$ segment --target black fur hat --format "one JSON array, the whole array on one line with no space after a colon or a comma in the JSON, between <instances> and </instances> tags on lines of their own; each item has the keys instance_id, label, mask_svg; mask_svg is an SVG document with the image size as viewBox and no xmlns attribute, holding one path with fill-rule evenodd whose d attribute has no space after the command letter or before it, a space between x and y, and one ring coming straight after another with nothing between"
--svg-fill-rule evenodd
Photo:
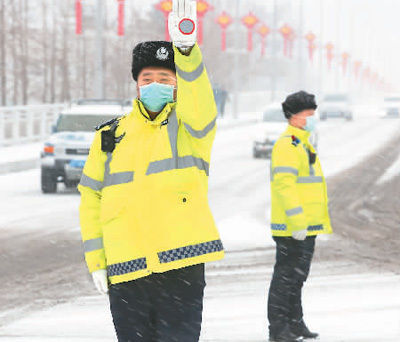
<instances>
[{"instance_id":1,"label":"black fur hat","mask_svg":"<svg viewBox=\"0 0 400 342\"><path fill-rule=\"evenodd\" d=\"M174 51L171 42L163 41L149 41L140 43L133 49L132 58L132 75L134 80L137 81L138 76L142 69L146 67L154 66L158 66L166 68L176 72L175 64L174 59Z\"/></svg>"},{"instance_id":2,"label":"black fur hat","mask_svg":"<svg viewBox=\"0 0 400 342\"><path fill-rule=\"evenodd\" d=\"M316 109L317 105L315 101L315 96L304 91L300 91L287 96L286 100L282 103L282 107L284 114L287 119L290 119L291 116L296 114L304 110L311 109Z\"/></svg>"}]
</instances>

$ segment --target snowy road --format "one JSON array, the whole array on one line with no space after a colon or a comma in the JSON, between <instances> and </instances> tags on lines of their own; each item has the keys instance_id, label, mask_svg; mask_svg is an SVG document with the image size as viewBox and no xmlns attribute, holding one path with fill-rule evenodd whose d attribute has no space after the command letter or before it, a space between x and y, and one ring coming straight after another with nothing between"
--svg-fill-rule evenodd
<instances>
[{"instance_id":1,"label":"snowy road","mask_svg":"<svg viewBox=\"0 0 400 342\"><path fill-rule=\"evenodd\" d=\"M210 178L210 203L228 253L225 261L208 266L203 333L203 341L266 341L266 294L273 261L273 247L268 230L269 178L267 161L253 159L251 153L255 132L260 127L253 125L222 130L218 133L214 147ZM67 279L52 279L52 239L64 241L59 257L69 258L70 244L78 254L79 236L77 212L79 197L75 191L63 190L55 195L41 195L39 187L39 169L0 175L0 185L3 194L0 208L1 270L3 284L14 280L18 285L15 291L20 291L19 285L24 282L24 264L32 274L38 266L37 273L29 276L42 287L35 298L50 298L53 305L58 286ZM305 293L306 314L311 325L322 333L321 342L358 341L400 341L400 277L387 272L377 273L343 260L329 262L322 259L315 262ZM2 316L8 322L0 328L0 341L113 341L113 332L105 299L79 292L85 296L21 318L24 308L17 304L21 311L10 311L10 305L2 305L9 309L0 313L0 327ZM383 120L367 112L352 122L334 120L321 123L319 131L320 136L319 153L326 176L332 176L359 163L366 155L371 155L399 131L400 121ZM68 275L81 276L84 269L80 255L74 255L80 271L68 270ZM25 251L15 250L9 244L24 241ZM17 294L8 298L4 293L0 295L0 303L8 299L19 303ZM76 280L91 289L89 276ZM395 162L390 175L399 175ZM329 248L329 242L324 242L321 246ZM8 284L7 290L13 289L12 284ZM11 323L10 317L19 318ZM40 267L35 262L39 259Z\"/></svg>"}]
</instances>

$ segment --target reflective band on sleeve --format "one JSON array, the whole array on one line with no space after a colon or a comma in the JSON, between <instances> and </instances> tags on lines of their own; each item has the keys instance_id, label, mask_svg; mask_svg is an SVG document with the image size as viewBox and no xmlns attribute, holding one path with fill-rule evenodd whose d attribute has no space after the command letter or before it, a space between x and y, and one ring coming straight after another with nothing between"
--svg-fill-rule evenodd
<instances>
[{"instance_id":1,"label":"reflective band on sleeve","mask_svg":"<svg viewBox=\"0 0 400 342\"><path fill-rule=\"evenodd\" d=\"M180 69L178 65L176 65L176 70L178 75L183 79L188 82L192 82L199 78L203 72L204 68L204 64L202 61L201 63L194 71L190 72L182 71L184 70Z\"/></svg>"},{"instance_id":2,"label":"reflective band on sleeve","mask_svg":"<svg viewBox=\"0 0 400 342\"><path fill-rule=\"evenodd\" d=\"M204 137L215 127L216 123L216 118L211 122L202 130L194 130L189 124L185 123L184 124L188 132L194 137L199 139Z\"/></svg>"},{"instance_id":3,"label":"reflective band on sleeve","mask_svg":"<svg viewBox=\"0 0 400 342\"><path fill-rule=\"evenodd\" d=\"M158 253L158 258L159 256L160 263L166 263L175 261L194 257L216 252L223 251L223 246L221 240L216 240L194 245L191 245L179 248L161 252Z\"/></svg>"},{"instance_id":4,"label":"reflective band on sleeve","mask_svg":"<svg viewBox=\"0 0 400 342\"><path fill-rule=\"evenodd\" d=\"M298 183L323 183L323 179L322 176L310 176L308 177L298 177L297 182Z\"/></svg>"},{"instance_id":5,"label":"reflective band on sleeve","mask_svg":"<svg viewBox=\"0 0 400 342\"><path fill-rule=\"evenodd\" d=\"M110 173L110 164L112 160L112 152L108 152L107 155L107 159L105 163L104 182L103 187L128 183L133 181L134 175L134 171L130 172Z\"/></svg>"},{"instance_id":6,"label":"reflective band on sleeve","mask_svg":"<svg viewBox=\"0 0 400 342\"><path fill-rule=\"evenodd\" d=\"M297 176L298 174L298 170L296 168L290 167L280 166L282 167L275 167L273 170L273 174L282 173L289 173L293 174Z\"/></svg>"},{"instance_id":7,"label":"reflective band on sleeve","mask_svg":"<svg viewBox=\"0 0 400 342\"><path fill-rule=\"evenodd\" d=\"M140 259L136 259L125 262L109 265L107 267L107 275L110 276L122 275L123 274L134 272L147 268L147 263L145 258L138 258Z\"/></svg>"},{"instance_id":8,"label":"reflective band on sleeve","mask_svg":"<svg viewBox=\"0 0 400 342\"><path fill-rule=\"evenodd\" d=\"M80 185L88 187L95 191L99 191L102 189L103 183L100 181L98 181L84 174L82 174L80 182Z\"/></svg>"},{"instance_id":9,"label":"reflective band on sleeve","mask_svg":"<svg viewBox=\"0 0 400 342\"><path fill-rule=\"evenodd\" d=\"M103 238L99 237L101 238L98 238L87 240L83 242L84 251L85 253L90 252L96 250L102 249L103 247Z\"/></svg>"},{"instance_id":10,"label":"reflective band on sleeve","mask_svg":"<svg viewBox=\"0 0 400 342\"><path fill-rule=\"evenodd\" d=\"M151 162L147 168L146 175L154 174L166 171L196 167L200 170L205 171L206 175L209 176L209 163L202 159L190 155L188 156L178 157L177 143L178 129L178 124L175 109L169 117L168 132L170 143L171 148L172 158L165 159Z\"/></svg>"},{"instance_id":11,"label":"reflective band on sleeve","mask_svg":"<svg viewBox=\"0 0 400 342\"><path fill-rule=\"evenodd\" d=\"M302 207L298 207L288 210L285 211L285 212L288 217L296 215L303 213L303 211Z\"/></svg>"}]
</instances>

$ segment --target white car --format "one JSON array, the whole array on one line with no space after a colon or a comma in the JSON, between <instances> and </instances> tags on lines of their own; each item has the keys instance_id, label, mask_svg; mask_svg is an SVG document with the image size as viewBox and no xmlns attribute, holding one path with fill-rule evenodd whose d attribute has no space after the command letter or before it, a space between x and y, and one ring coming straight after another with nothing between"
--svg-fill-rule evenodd
<instances>
[{"instance_id":1,"label":"white car","mask_svg":"<svg viewBox=\"0 0 400 342\"><path fill-rule=\"evenodd\" d=\"M386 96L384 99L384 106L385 118L399 118L400 116L400 96L398 95L393 95L391 96Z\"/></svg>"},{"instance_id":2,"label":"white car","mask_svg":"<svg viewBox=\"0 0 400 342\"><path fill-rule=\"evenodd\" d=\"M60 113L56 122L52 129L52 134L44 144L41 154L41 189L43 193L55 193L57 190L57 183L62 182L68 187L74 187L79 183L84 165L88 156L90 147L95 134L95 127L100 124L122 115L130 110L131 101L121 101L117 100L113 101L99 100L80 100L70 108Z\"/></svg>"},{"instance_id":3,"label":"white car","mask_svg":"<svg viewBox=\"0 0 400 342\"><path fill-rule=\"evenodd\" d=\"M322 103L319 107L320 119L322 120L326 120L330 117L333 118L335 117L344 118L349 121L353 119L353 114L351 100L349 94L336 93L328 94L324 96Z\"/></svg>"},{"instance_id":4,"label":"white car","mask_svg":"<svg viewBox=\"0 0 400 342\"><path fill-rule=\"evenodd\" d=\"M263 114L262 122L259 126L258 133L254 142L253 147L253 158L263 158L270 159L273 147L275 143L280 136L285 130L288 124L288 122L284 115L282 108L280 103L274 103L269 106ZM310 137L310 141L316 150L317 149L318 141L318 134L315 130ZM315 114L318 116L318 113Z\"/></svg>"}]
</instances>

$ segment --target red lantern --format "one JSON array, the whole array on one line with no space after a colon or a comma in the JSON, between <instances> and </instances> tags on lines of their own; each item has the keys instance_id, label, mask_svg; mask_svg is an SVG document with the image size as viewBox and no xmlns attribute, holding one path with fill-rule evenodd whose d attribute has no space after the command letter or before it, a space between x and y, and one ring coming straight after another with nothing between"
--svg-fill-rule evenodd
<instances>
[{"instance_id":1,"label":"red lantern","mask_svg":"<svg viewBox=\"0 0 400 342\"><path fill-rule=\"evenodd\" d=\"M78 35L82 34L82 5L81 0L76 0L75 4L76 20L76 34Z\"/></svg>"},{"instance_id":2,"label":"red lantern","mask_svg":"<svg viewBox=\"0 0 400 342\"><path fill-rule=\"evenodd\" d=\"M346 73L348 61L350 55L348 53L344 52L343 54L342 52L342 61L343 75L347 74Z\"/></svg>"},{"instance_id":3,"label":"red lantern","mask_svg":"<svg viewBox=\"0 0 400 342\"><path fill-rule=\"evenodd\" d=\"M282 35L284 40L284 51L283 49L284 56L286 56L287 58L289 51L289 46L290 42L293 37L294 32L292 28L287 24L284 24L279 30L279 31Z\"/></svg>"},{"instance_id":4,"label":"red lantern","mask_svg":"<svg viewBox=\"0 0 400 342\"><path fill-rule=\"evenodd\" d=\"M198 37L198 42L201 46L203 42L203 21L204 17L208 11L213 10L213 8L209 3L204 0L198 0L197 3L197 11L198 25L198 29L197 33Z\"/></svg>"},{"instance_id":5,"label":"red lantern","mask_svg":"<svg viewBox=\"0 0 400 342\"><path fill-rule=\"evenodd\" d=\"M229 25L231 25L232 21L233 21L230 15L228 14L224 11L221 15L218 16L216 20L217 22L220 26L222 31L221 42L221 50L224 51L226 50L226 30Z\"/></svg>"},{"instance_id":6,"label":"red lantern","mask_svg":"<svg viewBox=\"0 0 400 342\"><path fill-rule=\"evenodd\" d=\"M362 62L360 61L355 61L354 64L354 75L357 80L358 77L360 68L362 64Z\"/></svg>"},{"instance_id":7,"label":"red lantern","mask_svg":"<svg viewBox=\"0 0 400 342\"><path fill-rule=\"evenodd\" d=\"M260 34L261 38L262 36L262 45L261 56L263 56L265 55L266 43L266 39L269 34L271 31L269 27L267 25L263 24L258 28L257 32Z\"/></svg>"},{"instance_id":8,"label":"red lantern","mask_svg":"<svg viewBox=\"0 0 400 342\"><path fill-rule=\"evenodd\" d=\"M118 34L119 36L123 36L124 34L124 10L125 0L117 0L118 2Z\"/></svg>"},{"instance_id":9,"label":"red lantern","mask_svg":"<svg viewBox=\"0 0 400 342\"><path fill-rule=\"evenodd\" d=\"M161 10L159 11L163 12L165 19L165 40L168 41L170 40L169 34L168 23L168 18L169 14L172 10L172 0L161 0L160 2L155 5L156 9Z\"/></svg>"},{"instance_id":10,"label":"red lantern","mask_svg":"<svg viewBox=\"0 0 400 342\"><path fill-rule=\"evenodd\" d=\"M314 42L316 38L315 34L311 32L309 32L305 37L308 42L309 59L312 64L313 60L313 54L315 49L315 45Z\"/></svg>"},{"instance_id":11,"label":"red lantern","mask_svg":"<svg viewBox=\"0 0 400 342\"><path fill-rule=\"evenodd\" d=\"M331 69L331 66L333 58L333 53L334 45L332 43L328 43L326 46L327 52L327 56L328 68Z\"/></svg>"},{"instance_id":12,"label":"red lantern","mask_svg":"<svg viewBox=\"0 0 400 342\"><path fill-rule=\"evenodd\" d=\"M258 23L259 19L253 14L250 11L249 14L243 17L242 19L242 23L247 27L248 31L248 48L247 46L248 51L252 51L253 47L252 37L253 35L253 30L254 26Z\"/></svg>"}]
</instances>

